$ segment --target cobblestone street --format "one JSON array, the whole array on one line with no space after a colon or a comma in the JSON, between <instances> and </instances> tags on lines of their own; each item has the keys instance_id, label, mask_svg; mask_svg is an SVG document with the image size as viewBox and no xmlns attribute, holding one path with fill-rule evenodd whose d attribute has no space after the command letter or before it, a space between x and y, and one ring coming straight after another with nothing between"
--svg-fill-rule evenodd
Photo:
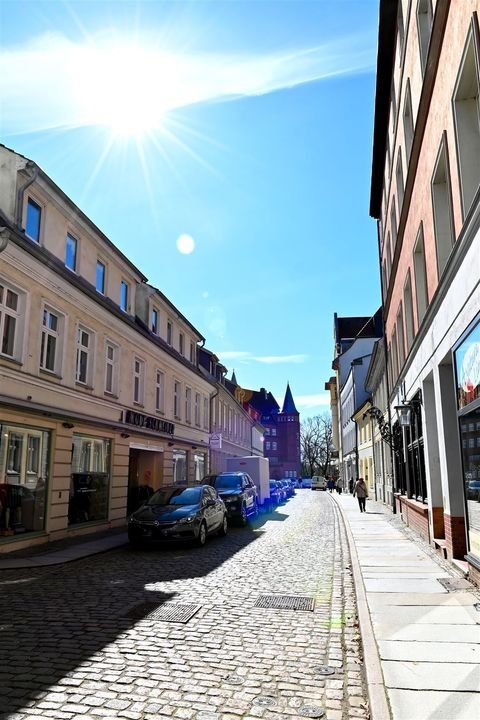
<instances>
[{"instance_id":1,"label":"cobblestone street","mask_svg":"<svg viewBox=\"0 0 480 720\"><path fill-rule=\"evenodd\" d=\"M135 720L172 717L187 720L236 720L240 718L323 717L333 720L368 717L348 547L337 509L327 493L299 490L294 498L271 515L261 517L247 528L231 527L227 538L211 537L204 548L193 547L143 551L126 548L59 567L1 572L0 667L0 718L15 720L35 718L128 718ZM314 611L277 610L254 607L260 594L306 596L315 600ZM159 621L148 617L152 604L166 601L182 605L191 603L201 607L187 623ZM318 666L330 666L336 672L325 677L318 673Z\"/></svg>"}]
</instances>

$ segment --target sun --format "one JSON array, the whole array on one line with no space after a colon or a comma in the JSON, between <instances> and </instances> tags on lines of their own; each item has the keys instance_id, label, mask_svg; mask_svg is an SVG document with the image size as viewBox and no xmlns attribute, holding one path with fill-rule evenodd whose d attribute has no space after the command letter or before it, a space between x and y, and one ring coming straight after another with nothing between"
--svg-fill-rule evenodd
<instances>
[{"instance_id":1,"label":"sun","mask_svg":"<svg viewBox=\"0 0 480 720\"><path fill-rule=\"evenodd\" d=\"M143 47L124 45L115 47L90 48L87 55L83 54L77 67L76 78L77 92L85 121L89 124L110 128L114 137L123 136L134 136L138 137L161 128L164 121L165 113L176 104L178 89L178 69L172 56L160 54L158 50L151 51Z\"/></svg>"}]
</instances>

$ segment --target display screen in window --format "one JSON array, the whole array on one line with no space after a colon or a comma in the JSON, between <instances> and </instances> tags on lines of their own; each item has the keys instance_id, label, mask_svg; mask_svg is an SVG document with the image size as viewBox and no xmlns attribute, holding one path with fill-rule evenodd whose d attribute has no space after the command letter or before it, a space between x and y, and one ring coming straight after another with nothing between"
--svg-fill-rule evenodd
<instances>
[{"instance_id":1,"label":"display screen in window","mask_svg":"<svg viewBox=\"0 0 480 720\"><path fill-rule=\"evenodd\" d=\"M458 407L462 409L475 400L480 399L480 324L479 322L454 353L455 359Z\"/></svg>"}]
</instances>

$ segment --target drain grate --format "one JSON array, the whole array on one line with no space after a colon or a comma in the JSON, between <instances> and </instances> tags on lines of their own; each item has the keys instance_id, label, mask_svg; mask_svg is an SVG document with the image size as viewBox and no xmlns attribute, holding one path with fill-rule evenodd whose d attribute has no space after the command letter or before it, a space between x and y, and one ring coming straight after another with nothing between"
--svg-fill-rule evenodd
<instances>
[{"instance_id":1,"label":"drain grate","mask_svg":"<svg viewBox=\"0 0 480 720\"><path fill-rule=\"evenodd\" d=\"M458 591L467 590L471 589L471 584L466 580L462 578L454 579L456 578L437 578L437 581L449 592L453 592Z\"/></svg>"},{"instance_id":2,"label":"drain grate","mask_svg":"<svg viewBox=\"0 0 480 720\"><path fill-rule=\"evenodd\" d=\"M319 706L315 706L305 706L299 710L299 715L310 718L320 718L325 715L325 711Z\"/></svg>"},{"instance_id":3,"label":"drain grate","mask_svg":"<svg viewBox=\"0 0 480 720\"><path fill-rule=\"evenodd\" d=\"M315 606L315 599L303 596L273 595L260 595L254 606L266 609L273 609L290 610L312 612Z\"/></svg>"},{"instance_id":4,"label":"drain grate","mask_svg":"<svg viewBox=\"0 0 480 720\"><path fill-rule=\"evenodd\" d=\"M315 674L319 674L322 675L327 676L335 674L335 669L329 666L321 665L317 665L319 666L314 666L312 669Z\"/></svg>"},{"instance_id":5,"label":"drain grate","mask_svg":"<svg viewBox=\"0 0 480 720\"><path fill-rule=\"evenodd\" d=\"M145 602L130 609L127 613L127 617L138 620L142 619L166 622L173 622L186 623L198 612L201 607L200 605L192 604L157 603Z\"/></svg>"},{"instance_id":6,"label":"drain grate","mask_svg":"<svg viewBox=\"0 0 480 720\"><path fill-rule=\"evenodd\" d=\"M274 697L270 696L258 696L253 699L253 704L265 707L275 706L276 704L276 700Z\"/></svg>"}]
</instances>

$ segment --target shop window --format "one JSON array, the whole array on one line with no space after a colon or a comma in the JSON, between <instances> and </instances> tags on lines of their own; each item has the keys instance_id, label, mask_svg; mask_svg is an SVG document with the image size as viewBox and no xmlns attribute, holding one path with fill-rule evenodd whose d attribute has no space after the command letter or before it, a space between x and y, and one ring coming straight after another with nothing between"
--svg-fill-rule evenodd
<instances>
[{"instance_id":1,"label":"shop window","mask_svg":"<svg viewBox=\"0 0 480 720\"><path fill-rule=\"evenodd\" d=\"M44 530L46 511L50 446L50 434L40 429L2 424L0 428L0 504L0 537L9 536Z\"/></svg>"},{"instance_id":2,"label":"shop window","mask_svg":"<svg viewBox=\"0 0 480 720\"><path fill-rule=\"evenodd\" d=\"M173 479L175 484L186 484L187 480L187 452L183 450L179 449L174 449L172 454L173 464Z\"/></svg>"},{"instance_id":3,"label":"shop window","mask_svg":"<svg viewBox=\"0 0 480 720\"><path fill-rule=\"evenodd\" d=\"M463 212L464 217L468 214L480 183L480 164L477 160L480 156L480 127L479 80L477 72L477 50L475 45L473 26L469 33L457 81L453 99L453 105L456 135L457 151Z\"/></svg>"},{"instance_id":4,"label":"shop window","mask_svg":"<svg viewBox=\"0 0 480 720\"><path fill-rule=\"evenodd\" d=\"M201 453L194 453L194 480L196 483L200 483L206 473L206 461L205 454Z\"/></svg>"},{"instance_id":5,"label":"shop window","mask_svg":"<svg viewBox=\"0 0 480 720\"><path fill-rule=\"evenodd\" d=\"M108 516L108 504L110 480L110 440L79 435L74 434L72 440L72 465L69 510L69 525L105 520Z\"/></svg>"},{"instance_id":6,"label":"shop window","mask_svg":"<svg viewBox=\"0 0 480 720\"><path fill-rule=\"evenodd\" d=\"M431 184L431 188L437 261L438 277L440 279L450 256L454 242L454 233L452 219L452 213L450 187L450 181L446 141L446 135L444 135L439 151Z\"/></svg>"},{"instance_id":7,"label":"shop window","mask_svg":"<svg viewBox=\"0 0 480 720\"><path fill-rule=\"evenodd\" d=\"M58 374L60 373L61 347L61 328L63 324L63 317L48 307L44 307L43 311L42 326L40 361L40 369L48 371Z\"/></svg>"},{"instance_id":8,"label":"shop window","mask_svg":"<svg viewBox=\"0 0 480 720\"><path fill-rule=\"evenodd\" d=\"M0 281L0 350L1 354L11 358L18 359L21 351L21 343L20 326L23 315L23 295L13 289Z\"/></svg>"}]
</instances>

